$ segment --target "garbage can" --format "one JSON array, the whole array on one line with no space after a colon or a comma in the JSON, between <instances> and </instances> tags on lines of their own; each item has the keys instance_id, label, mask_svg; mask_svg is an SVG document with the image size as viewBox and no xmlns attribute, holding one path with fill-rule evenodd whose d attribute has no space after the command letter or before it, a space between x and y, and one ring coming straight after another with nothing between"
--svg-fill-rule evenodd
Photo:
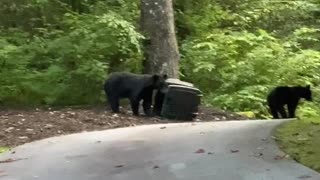
<instances>
[{"instance_id":1,"label":"garbage can","mask_svg":"<svg viewBox=\"0 0 320 180\"><path fill-rule=\"evenodd\" d=\"M159 91L157 91L154 99L155 99L153 106L153 113L156 115L161 116L161 113L164 100L166 94ZM184 86L193 87L193 85L194 84L183 81L182 81L178 79L170 78L169 77L166 81L166 84L167 82L168 86L173 85L180 85Z\"/></svg>"},{"instance_id":2,"label":"garbage can","mask_svg":"<svg viewBox=\"0 0 320 180\"><path fill-rule=\"evenodd\" d=\"M155 98L155 104L154 109L156 114L169 119L186 120L191 120L196 117L198 111L198 107L200 103L201 96L201 91L193 86L193 84L175 79L168 79L167 81L168 85L168 89L167 93L162 93L158 91Z\"/></svg>"}]
</instances>

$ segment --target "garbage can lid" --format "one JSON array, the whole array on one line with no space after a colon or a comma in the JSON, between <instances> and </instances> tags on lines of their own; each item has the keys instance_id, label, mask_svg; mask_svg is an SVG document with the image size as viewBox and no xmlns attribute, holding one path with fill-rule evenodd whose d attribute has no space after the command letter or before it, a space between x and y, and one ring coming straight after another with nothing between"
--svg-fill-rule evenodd
<instances>
[{"instance_id":1,"label":"garbage can lid","mask_svg":"<svg viewBox=\"0 0 320 180\"><path fill-rule=\"evenodd\" d=\"M184 86L192 87L195 86L191 83L179 80L179 79L172 78L168 78L166 81L169 85L172 84L174 84Z\"/></svg>"},{"instance_id":2,"label":"garbage can lid","mask_svg":"<svg viewBox=\"0 0 320 180\"><path fill-rule=\"evenodd\" d=\"M169 85L168 88L171 89L187 89L197 93L197 94L201 94L201 91L197 88L188 86L180 85Z\"/></svg>"}]
</instances>

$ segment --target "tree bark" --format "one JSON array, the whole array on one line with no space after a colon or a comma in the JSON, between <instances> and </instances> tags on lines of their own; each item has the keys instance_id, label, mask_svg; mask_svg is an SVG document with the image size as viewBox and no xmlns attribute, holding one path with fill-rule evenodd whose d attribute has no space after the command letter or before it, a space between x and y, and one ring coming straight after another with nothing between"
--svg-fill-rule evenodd
<instances>
[{"instance_id":1,"label":"tree bark","mask_svg":"<svg viewBox=\"0 0 320 180\"><path fill-rule=\"evenodd\" d=\"M144 47L145 58L144 63L144 73L152 74L157 73L164 73L173 78L179 78L179 54L177 42L175 33L174 20L173 9L172 4L172 0L141 0L141 29L142 33L147 39L145 40Z\"/></svg>"}]
</instances>

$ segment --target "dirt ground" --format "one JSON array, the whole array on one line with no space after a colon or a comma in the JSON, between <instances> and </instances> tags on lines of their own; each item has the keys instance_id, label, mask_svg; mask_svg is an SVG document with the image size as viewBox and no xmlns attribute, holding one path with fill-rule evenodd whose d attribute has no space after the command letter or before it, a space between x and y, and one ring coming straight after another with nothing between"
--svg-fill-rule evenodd
<instances>
[{"instance_id":1,"label":"dirt ground","mask_svg":"<svg viewBox=\"0 0 320 180\"><path fill-rule=\"evenodd\" d=\"M0 135L0 147L12 147L36 140L56 136L86 131L103 130L113 128L133 126L144 124L171 123L182 122L182 121L163 119L159 117L132 116L131 110L127 107L121 109L122 114L114 114L102 107L78 108L71 108L57 109L47 108L23 110L4 109L0 110L0 126L1 130ZM199 115L193 121L213 121L236 120L244 120L249 118L232 113L201 106L199 109Z\"/></svg>"}]
</instances>

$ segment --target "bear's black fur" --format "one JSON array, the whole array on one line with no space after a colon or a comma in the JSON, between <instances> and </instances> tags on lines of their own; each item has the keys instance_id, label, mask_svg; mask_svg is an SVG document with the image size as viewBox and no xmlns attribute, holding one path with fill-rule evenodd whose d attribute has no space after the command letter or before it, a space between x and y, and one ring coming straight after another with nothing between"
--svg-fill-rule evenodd
<instances>
[{"instance_id":1,"label":"bear's black fur","mask_svg":"<svg viewBox=\"0 0 320 180\"><path fill-rule=\"evenodd\" d=\"M161 116L162 107L165 96L165 93L164 93L159 90L156 92L155 99L153 107L153 113L158 116Z\"/></svg>"},{"instance_id":2,"label":"bear's black fur","mask_svg":"<svg viewBox=\"0 0 320 180\"><path fill-rule=\"evenodd\" d=\"M310 89L310 85L309 85L305 87L299 86L290 87L286 86L279 86L275 88L271 91L267 97L267 102L270 109L272 115L274 119L279 119L278 113L280 113L281 117L284 118L294 118L296 109L299 102L300 98L303 98L309 101L312 101L312 93ZM285 105L287 105L289 114L289 117L287 114L284 108Z\"/></svg>"},{"instance_id":3,"label":"bear's black fur","mask_svg":"<svg viewBox=\"0 0 320 180\"><path fill-rule=\"evenodd\" d=\"M128 98L130 101L131 107L134 115L139 115L139 104L142 99L143 101L143 105L144 113L149 116L152 114L151 111L152 100L153 90L157 89L161 90L167 87L165 81L167 79L167 75L149 75L145 74L141 75L125 72L117 72L110 74L104 85L104 90L105 92L112 110L115 114L119 112L119 100L122 98Z\"/></svg>"}]
</instances>

